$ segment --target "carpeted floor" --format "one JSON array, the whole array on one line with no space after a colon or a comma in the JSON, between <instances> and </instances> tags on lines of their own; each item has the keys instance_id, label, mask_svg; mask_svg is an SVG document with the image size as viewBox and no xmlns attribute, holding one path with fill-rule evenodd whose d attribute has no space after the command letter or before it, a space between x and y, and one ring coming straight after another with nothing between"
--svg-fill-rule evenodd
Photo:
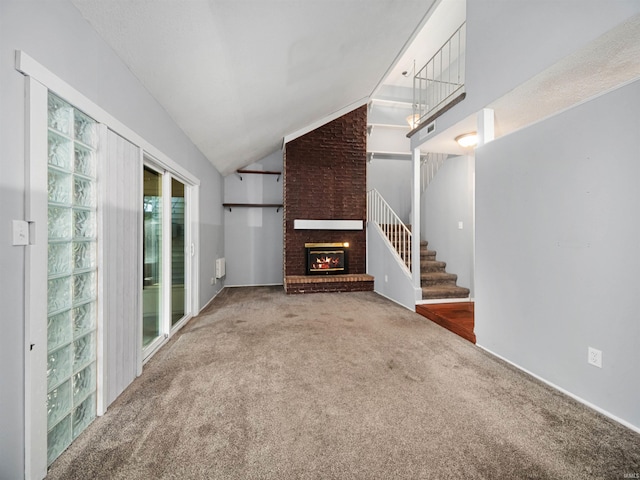
<instances>
[{"instance_id":1,"label":"carpeted floor","mask_svg":"<svg viewBox=\"0 0 640 480\"><path fill-rule=\"evenodd\" d=\"M280 287L225 289L202 314L188 325L145 365L144 373L111 405L106 415L96 420L52 466L47 479L481 479L600 479L633 478L640 473L640 436L529 377L432 322L373 293L285 295Z\"/></svg>"}]
</instances>

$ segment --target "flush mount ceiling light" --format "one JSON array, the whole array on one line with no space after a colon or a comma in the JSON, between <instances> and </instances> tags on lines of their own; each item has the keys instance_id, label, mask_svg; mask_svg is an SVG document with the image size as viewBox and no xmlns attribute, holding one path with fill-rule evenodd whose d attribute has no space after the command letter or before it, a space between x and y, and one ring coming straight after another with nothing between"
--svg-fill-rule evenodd
<instances>
[{"instance_id":1,"label":"flush mount ceiling light","mask_svg":"<svg viewBox=\"0 0 640 480\"><path fill-rule=\"evenodd\" d=\"M416 128L419 125L420 115L416 113L416 114L409 115L406 119L406 120L408 124L412 130Z\"/></svg>"},{"instance_id":2,"label":"flush mount ceiling light","mask_svg":"<svg viewBox=\"0 0 640 480\"><path fill-rule=\"evenodd\" d=\"M476 146L478 142L478 136L476 132L471 132L460 135L455 138L456 142L463 148L468 148Z\"/></svg>"}]
</instances>

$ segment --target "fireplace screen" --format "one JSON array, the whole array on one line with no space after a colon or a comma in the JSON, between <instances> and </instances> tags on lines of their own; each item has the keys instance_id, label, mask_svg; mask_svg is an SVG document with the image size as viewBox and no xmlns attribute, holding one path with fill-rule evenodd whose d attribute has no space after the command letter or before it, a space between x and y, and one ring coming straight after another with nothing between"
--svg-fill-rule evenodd
<instances>
[{"instance_id":1,"label":"fireplace screen","mask_svg":"<svg viewBox=\"0 0 640 480\"><path fill-rule=\"evenodd\" d=\"M348 243L305 243L307 263L306 273L309 275L316 275L343 274L348 273L347 264L347 257Z\"/></svg>"}]
</instances>

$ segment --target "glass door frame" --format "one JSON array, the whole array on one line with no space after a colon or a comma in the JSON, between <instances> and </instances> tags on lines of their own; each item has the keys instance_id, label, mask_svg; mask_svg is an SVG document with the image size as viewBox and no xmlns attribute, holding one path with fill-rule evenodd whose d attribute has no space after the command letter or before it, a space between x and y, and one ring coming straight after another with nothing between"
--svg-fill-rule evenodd
<instances>
[{"instance_id":1,"label":"glass door frame","mask_svg":"<svg viewBox=\"0 0 640 480\"><path fill-rule=\"evenodd\" d=\"M196 246L194 241L195 235L194 209L193 200L198 187L185 178L145 152L143 158L142 168L153 170L162 176L162 245L161 250L162 256L161 313L158 337L143 349L143 363L149 360L154 353L177 331L194 315L197 303L197 297L194 292L197 288L197 284L194 280L195 276ZM184 184L185 206L185 281L184 316L172 326L171 314L172 286L172 270L171 247L172 230L171 215L171 195L173 178ZM143 290L141 285L140 295L143 296ZM141 317L140 328L142 330L143 324ZM144 338L141 330L140 338ZM142 237L141 244L145 241Z\"/></svg>"}]
</instances>

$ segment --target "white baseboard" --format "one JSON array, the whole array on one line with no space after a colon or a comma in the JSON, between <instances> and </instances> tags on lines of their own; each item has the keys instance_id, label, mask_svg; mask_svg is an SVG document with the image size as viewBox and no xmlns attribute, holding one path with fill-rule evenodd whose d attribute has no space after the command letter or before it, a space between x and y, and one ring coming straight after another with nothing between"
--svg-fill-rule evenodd
<instances>
[{"instance_id":1,"label":"white baseboard","mask_svg":"<svg viewBox=\"0 0 640 480\"><path fill-rule=\"evenodd\" d=\"M637 433L640 433L640 427L632 424L622 419L599 407L584 399L533 373L517 364L498 354L478 344L475 345L488 353L508 363L523 372L533 377L554 389L568 396L582 404L592 409Z\"/></svg>"},{"instance_id":2,"label":"white baseboard","mask_svg":"<svg viewBox=\"0 0 640 480\"><path fill-rule=\"evenodd\" d=\"M415 309L412 309L394 299L377 291L374 290L374 293L386 299L391 301L404 308L415 312Z\"/></svg>"},{"instance_id":3,"label":"white baseboard","mask_svg":"<svg viewBox=\"0 0 640 480\"><path fill-rule=\"evenodd\" d=\"M200 312L201 312L208 307L211 302L220 294L225 287L226 286L224 286L209 299L203 307L198 310L194 316L196 316L200 314Z\"/></svg>"}]
</instances>

